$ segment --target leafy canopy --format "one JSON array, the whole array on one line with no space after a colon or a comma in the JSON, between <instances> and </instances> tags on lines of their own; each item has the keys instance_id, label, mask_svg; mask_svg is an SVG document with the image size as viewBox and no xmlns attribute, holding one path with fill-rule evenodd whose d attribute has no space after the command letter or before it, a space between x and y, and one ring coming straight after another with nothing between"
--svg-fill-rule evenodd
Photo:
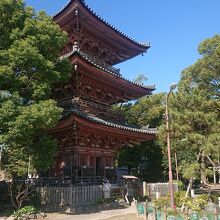
<instances>
[{"instance_id":1,"label":"leafy canopy","mask_svg":"<svg viewBox=\"0 0 220 220\"><path fill-rule=\"evenodd\" d=\"M194 64L183 71L179 84L177 93L171 98L170 102L171 124L171 129L172 145L177 151L179 161L183 176L189 178L189 176L200 179L201 177L204 183L206 180L206 175L209 173L207 168L213 165L208 158L208 157L216 164L216 168L220 164L219 160L220 144L220 96L220 65L219 61L220 57L220 36L218 35L204 41L199 45L199 53L201 54L201 58ZM160 133L160 139L165 142L166 128L161 126Z\"/></svg>"},{"instance_id":2,"label":"leafy canopy","mask_svg":"<svg viewBox=\"0 0 220 220\"><path fill-rule=\"evenodd\" d=\"M42 170L47 170L53 163L53 158L56 148L56 143L45 130L55 126L61 115L62 109L58 107L56 102L50 99L54 84L64 82L69 79L71 71L71 67L67 59L59 59L59 54L64 45L67 41L67 36L52 19L43 12L36 13L31 7L26 7L22 0L1 0L0 3L0 142L5 148L3 164L9 174L13 176L21 176L27 174L27 165L30 158L33 169Z\"/></svg>"},{"instance_id":3,"label":"leafy canopy","mask_svg":"<svg viewBox=\"0 0 220 220\"><path fill-rule=\"evenodd\" d=\"M144 179L148 181L158 181L158 178L161 178L161 165L162 155L160 147L156 141L148 141L142 143L138 146L133 147L135 148L127 147L123 148L118 154L116 159L117 159L118 166L125 166L129 168L129 169L134 168L139 169L139 176ZM134 103L130 103L120 106L119 110L121 110L125 115L127 120L130 125L135 125L142 128L147 127L155 128L161 126L164 110L164 104L163 106L165 95L162 93L156 94L149 96L144 97L138 100Z\"/></svg>"}]
</instances>

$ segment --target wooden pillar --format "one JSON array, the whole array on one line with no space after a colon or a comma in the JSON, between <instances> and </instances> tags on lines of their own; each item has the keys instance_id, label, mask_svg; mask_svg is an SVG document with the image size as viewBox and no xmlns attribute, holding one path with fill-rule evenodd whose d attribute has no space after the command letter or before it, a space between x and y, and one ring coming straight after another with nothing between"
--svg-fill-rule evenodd
<instances>
[{"instance_id":1,"label":"wooden pillar","mask_svg":"<svg viewBox=\"0 0 220 220\"><path fill-rule=\"evenodd\" d=\"M79 167L79 157L78 152L75 152L74 157L73 157L75 162L75 166L78 167Z\"/></svg>"},{"instance_id":2,"label":"wooden pillar","mask_svg":"<svg viewBox=\"0 0 220 220\"><path fill-rule=\"evenodd\" d=\"M105 177L106 173L105 167L106 163L106 158L104 157L102 157L102 161L101 165L102 163L103 174Z\"/></svg>"},{"instance_id":3,"label":"wooden pillar","mask_svg":"<svg viewBox=\"0 0 220 220\"><path fill-rule=\"evenodd\" d=\"M87 166L91 166L91 157L89 153L87 156L87 165L86 163Z\"/></svg>"}]
</instances>

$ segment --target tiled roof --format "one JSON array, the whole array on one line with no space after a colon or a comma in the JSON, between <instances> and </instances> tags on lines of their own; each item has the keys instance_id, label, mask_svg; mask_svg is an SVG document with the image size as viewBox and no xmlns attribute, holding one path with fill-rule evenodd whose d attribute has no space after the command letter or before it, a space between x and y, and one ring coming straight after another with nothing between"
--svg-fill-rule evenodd
<instances>
[{"instance_id":1,"label":"tiled roof","mask_svg":"<svg viewBox=\"0 0 220 220\"><path fill-rule=\"evenodd\" d=\"M109 74L116 76L125 81L134 85L144 88L144 89L155 90L155 85L144 86L138 83L132 81L123 77L120 73L120 70L113 67L103 62L92 56L87 54L79 49L75 48L73 48L73 51L69 53L62 56L61 59L65 58L70 57L75 54L76 54L83 58L88 62L97 68L104 71Z\"/></svg>"},{"instance_id":2,"label":"tiled roof","mask_svg":"<svg viewBox=\"0 0 220 220\"><path fill-rule=\"evenodd\" d=\"M143 129L140 129L126 126L117 124L110 122L104 120L94 116L86 114L87 113L76 111L78 110L71 110L73 111L69 111L68 114L69 115L73 113L80 117L95 123L106 126L114 128L116 128L132 132L134 132L146 134L155 135L157 134L157 130L154 128L149 128L147 127Z\"/></svg>"},{"instance_id":3,"label":"tiled roof","mask_svg":"<svg viewBox=\"0 0 220 220\"><path fill-rule=\"evenodd\" d=\"M118 29L116 27L112 25L103 18L100 16L86 4L84 0L79 0L84 7L93 15L99 20L121 35L129 40L134 43L140 46L145 47L146 50L150 48L151 46L150 42L146 43L141 43L137 41L133 38L130 37ZM54 17L55 18L57 16L73 2L75 0L69 0L69 2L59 11L58 12Z\"/></svg>"}]
</instances>

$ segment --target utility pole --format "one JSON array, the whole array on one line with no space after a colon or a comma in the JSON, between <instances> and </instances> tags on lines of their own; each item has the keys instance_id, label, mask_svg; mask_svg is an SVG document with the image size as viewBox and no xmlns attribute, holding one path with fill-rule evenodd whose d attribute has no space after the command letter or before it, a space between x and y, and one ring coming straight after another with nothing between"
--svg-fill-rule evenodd
<instances>
[{"instance_id":1,"label":"utility pole","mask_svg":"<svg viewBox=\"0 0 220 220\"><path fill-rule=\"evenodd\" d=\"M176 173L176 180L179 181L179 176L178 163L177 157L176 148L174 152L175 159Z\"/></svg>"},{"instance_id":2,"label":"utility pole","mask_svg":"<svg viewBox=\"0 0 220 220\"><path fill-rule=\"evenodd\" d=\"M174 209L174 199L173 182L172 166L171 161L171 151L170 138L169 121L169 115L168 106L169 97L171 93L176 87L178 85L174 84L171 84L169 93L167 94L166 99L166 103L165 107L166 107L165 111L166 121L167 139L167 149L168 157L169 175L169 183L170 201L170 206L173 211Z\"/></svg>"}]
</instances>

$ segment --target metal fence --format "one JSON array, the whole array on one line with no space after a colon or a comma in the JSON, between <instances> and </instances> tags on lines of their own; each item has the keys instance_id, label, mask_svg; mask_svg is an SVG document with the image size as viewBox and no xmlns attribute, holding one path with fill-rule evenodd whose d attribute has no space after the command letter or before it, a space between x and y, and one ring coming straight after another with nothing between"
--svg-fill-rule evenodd
<instances>
[{"instance_id":1,"label":"metal fence","mask_svg":"<svg viewBox=\"0 0 220 220\"><path fill-rule=\"evenodd\" d=\"M92 185L90 186L80 186L60 187L41 187L37 188L37 190L40 196L41 202L41 203L47 207L49 206L58 207L69 206L74 207L94 203L102 199L103 199L103 189L102 185Z\"/></svg>"},{"instance_id":2,"label":"metal fence","mask_svg":"<svg viewBox=\"0 0 220 220\"><path fill-rule=\"evenodd\" d=\"M219 220L220 218L220 214L219 209L216 205L211 208L207 206L206 209L199 213L195 212L191 211L193 210L188 210L187 212L178 214L178 212L177 211L175 215L170 214L166 209L159 209L152 206L152 203L149 203L145 204L137 204L137 211L139 215L142 214L144 214L145 219L152 220L198 220Z\"/></svg>"}]
</instances>

